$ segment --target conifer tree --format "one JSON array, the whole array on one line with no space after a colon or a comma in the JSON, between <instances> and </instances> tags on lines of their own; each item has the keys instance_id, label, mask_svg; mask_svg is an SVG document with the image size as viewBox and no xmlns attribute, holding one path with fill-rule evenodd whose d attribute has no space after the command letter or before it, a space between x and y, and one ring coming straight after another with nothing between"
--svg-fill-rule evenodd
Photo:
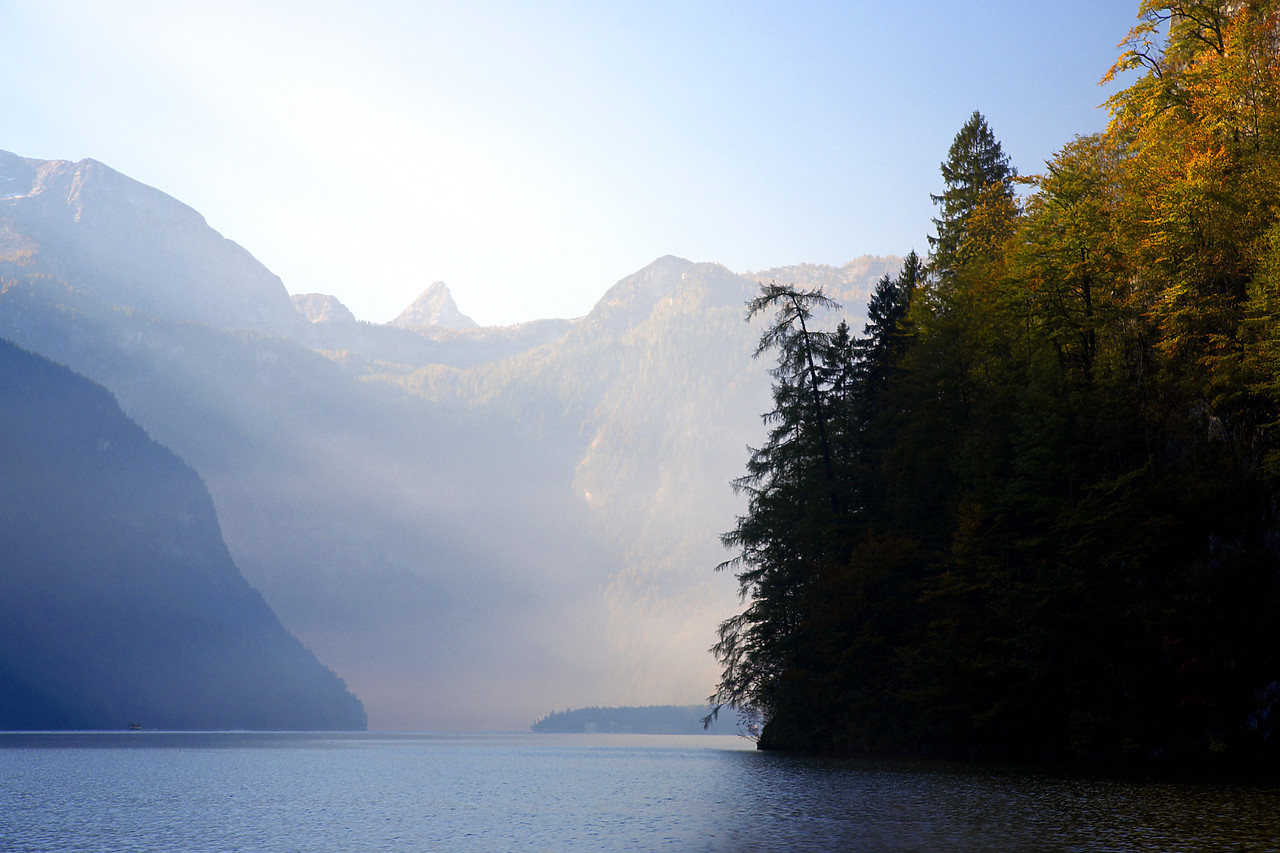
<instances>
[{"instance_id":1,"label":"conifer tree","mask_svg":"<svg viewBox=\"0 0 1280 853\"><path fill-rule=\"evenodd\" d=\"M925 279L925 268L923 262L913 250L907 256L897 277L892 279L886 274L877 284L869 300L867 308L867 323L857 347L865 387L863 393L879 395L887 391L891 373L904 352L909 339L907 312L916 289Z\"/></svg>"},{"instance_id":2,"label":"conifer tree","mask_svg":"<svg viewBox=\"0 0 1280 853\"><path fill-rule=\"evenodd\" d=\"M769 718L784 695L782 684L794 673L807 645L802 638L806 590L815 571L828 559L826 534L839 501L829 429L830 411L819 363L830 345L830 334L811 328L814 310L839 308L818 289L810 292L770 282L748 306L747 319L776 308L776 314L762 334L755 356L776 350L779 362L772 371L774 408L764 417L770 428L766 443L751 452L746 475L734 482L735 490L748 494L747 513L738 519L735 529L722 537L724 544L739 554L718 568L738 568L740 595L747 604L746 610L721 624L718 643L712 649L724 670L711 701L716 713L724 704Z\"/></svg>"},{"instance_id":3,"label":"conifer tree","mask_svg":"<svg viewBox=\"0 0 1280 853\"><path fill-rule=\"evenodd\" d=\"M1013 179L1017 174L981 113L976 110L957 134L941 167L946 187L942 194L930 196L940 208L940 217L933 220L938 235L930 237L933 270L943 277L948 276L985 242L983 217L994 215L997 222L1009 219L1014 206Z\"/></svg>"}]
</instances>

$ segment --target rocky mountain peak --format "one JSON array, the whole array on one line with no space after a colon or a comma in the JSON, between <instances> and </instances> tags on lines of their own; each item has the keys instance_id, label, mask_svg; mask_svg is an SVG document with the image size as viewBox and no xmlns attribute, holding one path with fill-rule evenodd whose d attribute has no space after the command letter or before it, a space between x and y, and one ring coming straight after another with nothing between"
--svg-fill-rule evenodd
<instances>
[{"instance_id":1,"label":"rocky mountain peak","mask_svg":"<svg viewBox=\"0 0 1280 853\"><path fill-rule=\"evenodd\" d=\"M294 306L308 321L314 324L339 323L356 323L356 316L342 302L332 295L318 293L292 294L291 299Z\"/></svg>"},{"instance_id":2,"label":"rocky mountain peak","mask_svg":"<svg viewBox=\"0 0 1280 853\"><path fill-rule=\"evenodd\" d=\"M448 288L444 282L437 281L432 284L407 308L387 325L408 329L422 329L430 327L438 327L458 329L475 328L479 325L471 318L460 312Z\"/></svg>"},{"instance_id":3,"label":"rocky mountain peak","mask_svg":"<svg viewBox=\"0 0 1280 853\"><path fill-rule=\"evenodd\" d=\"M57 246L58 267L31 270L57 277L109 305L139 309L160 318L201 323L220 328L247 328L273 332L286 330L301 323L281 281L243 248L212 229L197 211L163 192L132 179L95 160L70 161L29 159L0 151L0 218L6 219L6 229L36 246Z\"/></svg>"}]
</instances>

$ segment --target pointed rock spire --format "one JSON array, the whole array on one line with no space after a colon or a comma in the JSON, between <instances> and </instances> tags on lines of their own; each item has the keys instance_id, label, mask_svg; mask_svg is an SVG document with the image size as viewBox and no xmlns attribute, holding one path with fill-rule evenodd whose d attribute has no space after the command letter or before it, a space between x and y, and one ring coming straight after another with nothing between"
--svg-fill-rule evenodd
<instances>
[{"instance_id":1,"label":"pointed rock spire","mask_svg":"<svg viewBox=\"0 0 1280 853\"><path fill-rule=\"evenodd\" d=\"M475 328L478 324L471 318L460 312L448 288L444 283L439 281L432 284L407 308L388 325L409 329L421 329L429 327L459 328Z\"/></svg>"}]
</instances>

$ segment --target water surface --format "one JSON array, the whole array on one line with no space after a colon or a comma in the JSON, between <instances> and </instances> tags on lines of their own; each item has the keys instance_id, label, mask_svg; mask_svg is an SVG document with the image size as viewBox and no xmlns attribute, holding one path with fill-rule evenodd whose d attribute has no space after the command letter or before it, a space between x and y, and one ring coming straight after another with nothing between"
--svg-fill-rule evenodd
<instances>
[{"instance_id":1,"label":"water surface","mask_svg":"<svg viewBox=\"0 0 1280 853\"><path fill-rule=\"evenodd\" d=\"M1186 851L1223 850L1280 851L1280 789L1240 784L1135 781L1057 776L1020 770L916 762L823 760L756 752L749 741L723 736L122 733L0 734L0 849L19 851L552 851Z\"/></svg>"}]
</instances>

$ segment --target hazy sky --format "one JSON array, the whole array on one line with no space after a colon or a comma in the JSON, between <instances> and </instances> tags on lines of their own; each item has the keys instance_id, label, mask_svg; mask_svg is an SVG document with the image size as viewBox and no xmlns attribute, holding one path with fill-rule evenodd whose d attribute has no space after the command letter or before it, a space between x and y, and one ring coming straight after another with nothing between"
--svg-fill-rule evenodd
<instances>
[{"instance_id":1,"label":"hazy sky","mask_svg":"<svg viewBox=\"0 0 1280 853\"><path fill-rule=\"evenodd\" d=\"M1137 0L820 2L433 2L429 0L111 0L0 0L0 149L41 159L98 159L189 204L282 277L290 292L333 292L363 320L388 321L435 279L447 282L463 311L485 324L582 315L610 284L664 254L720 263L740 272L799 262L841 264L859 255L926 250L941 159L955 133L974 109L981 109L1021 172L1032 172L1074 135L1103 129L1108 88L1098 87L1137 11Z\"/></svg>"}]
</instances>

